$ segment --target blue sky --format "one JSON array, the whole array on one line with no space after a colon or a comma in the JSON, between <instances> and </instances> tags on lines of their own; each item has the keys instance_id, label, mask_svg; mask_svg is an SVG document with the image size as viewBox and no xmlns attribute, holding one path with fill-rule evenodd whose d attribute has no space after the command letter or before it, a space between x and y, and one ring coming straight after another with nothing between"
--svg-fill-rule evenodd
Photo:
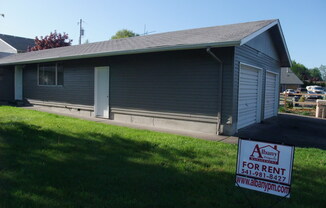
<instances>
[{"instance_id":1,"label":"blue sky","mask_svg":"<svg viewBox=\"0 0 326 208\"><path fill-rule=\"evenodd\" d=\"M137 33L143 33L145 23L148 32L154 31L158 33L186 29L268 19L280 19L281 24L287 43L292 58L310 68L318 67L322 64L326 65L326 0L320 0L206 0L100 0L58 0L54 1L34 0L0 0L0 13L5 13L5 18L0 17L0 33L32 38L36 36L46 35L55 30L68 33L74 44L78 44L79 27L77 23L81 17L84 21L85 36L81 39L83 43L86 39L92 42L107 40L118 30L124 28L132 30Z\"/></svg>"}]
</instances>

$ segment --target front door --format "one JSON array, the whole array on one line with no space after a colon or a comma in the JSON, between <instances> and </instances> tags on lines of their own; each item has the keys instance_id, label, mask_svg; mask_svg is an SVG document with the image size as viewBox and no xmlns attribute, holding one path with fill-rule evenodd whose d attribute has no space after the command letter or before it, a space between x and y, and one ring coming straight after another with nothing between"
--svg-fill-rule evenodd
<instances>
[{"instance_id":1,"label":"front door","mask_svg":"<svg viewBox=\"0 0 326 208\"><path fill-rule=\"evenodd\" d=\"M95 67L95 94L94 99L95 97L94 104L94 109L95 115L96 117L109 118L109 68L110 67L107 66L103 67Z\"/></svg>"}]
</instances>

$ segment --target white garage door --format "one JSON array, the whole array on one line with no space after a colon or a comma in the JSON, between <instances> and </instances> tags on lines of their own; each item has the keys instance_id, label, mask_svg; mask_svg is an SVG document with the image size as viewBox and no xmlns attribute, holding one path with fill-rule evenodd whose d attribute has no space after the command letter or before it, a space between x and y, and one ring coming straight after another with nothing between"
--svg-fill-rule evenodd
<instances>
[{"instance_id":1,"label":"white garage door","mask_svg":"<svg viewBox=\"0 0 326 208\"><path fill-rule=\"evenodd\" d=\"M275 116L277 113L278 100L278 96L277 91L278 93L278 87L277 74L269 72L266 72L266 78L265 97L264 118L265 119Z\"/></svg>"},{"instance_id":2,"label":"white garage door","mask_svg":"<svg viewBox=\"0 0 326 208\"><path fill-rule=\"evenodd\" d=\"M249 125L260 121L261 101L261 70L258 68L241 64L239 82L238 110L238 120L237 129L239 129Z\"/></svg>"}]
</instances>

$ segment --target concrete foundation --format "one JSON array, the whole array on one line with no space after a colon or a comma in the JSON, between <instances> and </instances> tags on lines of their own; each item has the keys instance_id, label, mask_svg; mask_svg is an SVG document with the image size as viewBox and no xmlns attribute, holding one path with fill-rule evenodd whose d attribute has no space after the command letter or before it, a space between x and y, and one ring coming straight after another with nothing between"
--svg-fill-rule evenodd
<instances>
[{"instance_id":1,"label":"concrete foundation","mask_svg":"<svg viewBox=\"0 0 326 208\"><path fill-rule=\"evenodd\" d=\"M56 107L52 106L34 105L36 107L40 109L49 110L54 112L70 114L78 115L88 117L94 117L94 112L90 110L89 110L74 108Z\"/></svg>"},{"instance_id":2,"label":"concrete foundation","mask_svg":"<svg viewBox=\"0 0 326 208\"><path fill-rule=\"evenodd\" d=\"M215 135L217 134L217 122L210 122L203 119L197 121L193 118L190 120L179 118L174 118L170 115L169 117L164 118L164 116L152 115L138 115L119 113L112 113L111 111L109 120L111 120L123 123L137 125L147 127L154 127L164 129L177 130L193 132L203 133ZM75 108L71 106L67 107L62 106L58 106L44 105L34 104L34 106L41 110L49 111L53 111L55 113L61 113L81 116L86 117L95 117L93 110L87 109L81 109L77 107Z\"/></svg>"},{"instance_id":3,"label":"concrete foundation","mask_svg":"<svg viewBox=\"0 0 326 208\"><path fill-rule=\"evenodd\" d=\"M198 121L191 121L167 118L162 118L146 116L135 115L131 115L116 113L111 113L110 116L111 119L118 122L130 123L134 124L154 127L167 129L178 130L197 132L213 134L216 134L217 128L217 124L215 123L206 122Z\"/></svg>"}]
</instances>

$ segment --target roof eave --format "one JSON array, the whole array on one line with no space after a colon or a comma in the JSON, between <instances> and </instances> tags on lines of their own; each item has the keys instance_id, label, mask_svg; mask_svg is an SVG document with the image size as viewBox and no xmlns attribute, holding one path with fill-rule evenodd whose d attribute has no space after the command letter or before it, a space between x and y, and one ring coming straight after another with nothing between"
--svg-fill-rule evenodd
<instances>
[{"instance_id":1,"label":"roof eave","mask_svg":"<svg viewBox=\"0 0 326 208\"><path fill-rule=\"evenodd\" d=\"M292 63L290 55L288 49L285 38L283 32L283 31L280 24L279 20L277 20L278 25L277 23L277 25L280 32L283 44L286 52L288 63L288 67L292 67Z\"/></svg>"},{"instance_id":2,"label":"roof eave","mask_svg":"<svg viewBox=\"0 0 326 208\"><path fill-rule=\"evenodd\" d=\"M184 45L169 46L163 47L159 47L142 49L130 50L122 51L108 52L98 53L88 54L84 54L73 56L54 57L50 58L25 61L14 62L0 63L0 65L13 65L26 64L41 63L55 61L60 61L71 60L80 59L93 58L109 56L126 55L145 53L157 52L172 51L185 50L189 50L200 49L209 47L214 48L221 47L225 47L240 46L240 41L229 41L227 42L205 43L204 44Z\"/></svg>"}]
</instances>

